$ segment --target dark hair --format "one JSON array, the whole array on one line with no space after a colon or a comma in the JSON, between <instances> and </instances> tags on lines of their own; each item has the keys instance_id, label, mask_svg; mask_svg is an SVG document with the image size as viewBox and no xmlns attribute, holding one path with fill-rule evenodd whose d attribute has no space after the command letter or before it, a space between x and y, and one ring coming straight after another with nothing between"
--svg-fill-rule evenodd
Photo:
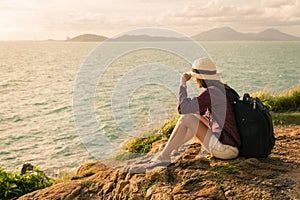
<instances>
[{"instance_id":1,"label":"dark hair","mask_svg":"<svg viewBox=\"0 0 300 200\"><path fill-rule=\"evenodd\" d=\"M225 84L218 80L208 80L200 79L201 83L204 88L207 88L209 86L213 86L217 87L222 90L223 88L228 89L230 89L230 86L226 85L228 84Z\"/></svg>"}]
</instances>

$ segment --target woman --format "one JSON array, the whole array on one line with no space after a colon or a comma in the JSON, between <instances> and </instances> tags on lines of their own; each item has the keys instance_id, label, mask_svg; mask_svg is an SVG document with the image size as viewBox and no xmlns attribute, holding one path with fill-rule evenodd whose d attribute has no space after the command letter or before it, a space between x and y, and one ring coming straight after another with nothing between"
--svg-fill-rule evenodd
<instances>
[{"instance_id":1,"label":"woman","mask_svg":"<svg viewBox=\"0 0 300 200\"><path fill-rule=\"evenodd\" d=\"M169 164L171 161L170 154L176 152L179 147L194 137L198 138L203 147L214 157L222 159L233 159L239 155L238 147L240 144L240 140L237 128L235 117L233 110L233 102L226 98L226 90L231 88L227 85L222 83L217 73L216 66L214 62L208 58L201 58L194 61L191 72L182 74L179 92L178 111L181 115L166 145L160 154L150 162L148 168L152 168L158 166L163 166ZM186 82L190 80L192 76L195 79L196 83L199 88L205 88L203 92L201 92L199 96L192 98L187 98L187 89Z\"/></svg>"}]
</instances>

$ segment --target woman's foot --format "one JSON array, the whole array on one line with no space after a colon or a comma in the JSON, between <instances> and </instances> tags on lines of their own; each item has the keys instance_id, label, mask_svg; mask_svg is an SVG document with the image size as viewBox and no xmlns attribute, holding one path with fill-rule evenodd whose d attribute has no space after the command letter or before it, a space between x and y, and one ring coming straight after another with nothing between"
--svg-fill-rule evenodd
<instances>
[{"instance_id":1,"label":"woman's foot","mask_svg":"<svg viewBox=\"0 0 300 200\"><path fill-rule=\"evenodd\" d=\"M171 155L174 156L178 156L180 154L178 150L179 149L176 149L172 151Z\"/></svg>"},{"instance_id":2,"label":"woman's foot","mask_svg":"<svg viewBox=\"0 0 300 200\"><path fill-rule=\"evenodd\" d=\"M161 155L160 155L150 161L146 167L147 169L151 169L159 166L168 166L171 162L170 156L169 158L165 157L164 157Z\"/></svg>"}]
</instances>

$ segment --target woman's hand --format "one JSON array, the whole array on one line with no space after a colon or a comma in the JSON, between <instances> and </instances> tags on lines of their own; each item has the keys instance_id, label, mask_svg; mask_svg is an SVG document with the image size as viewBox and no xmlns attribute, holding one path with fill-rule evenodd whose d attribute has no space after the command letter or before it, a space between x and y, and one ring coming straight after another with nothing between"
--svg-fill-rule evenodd
<instances>
[{"instance_id":1,"label":"woman's hand","mask_svg":"<svg viewBox=\"0 0 300 200\"><path fill-rule=\"evenodd\" d=\"M190 80L191 78L191 74L187 73L183 73L181 77L181 85L186 85L186 82Z\"/></svg>"}]
</instances>

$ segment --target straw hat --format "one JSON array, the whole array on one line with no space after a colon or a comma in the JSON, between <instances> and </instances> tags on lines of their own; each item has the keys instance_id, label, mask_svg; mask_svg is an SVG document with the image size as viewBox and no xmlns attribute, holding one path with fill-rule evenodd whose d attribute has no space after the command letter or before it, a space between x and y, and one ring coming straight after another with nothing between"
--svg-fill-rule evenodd
<instances>
[{"instance_id":1,"label":"straw hat","mask_svg":"<svg viewBox=\"0 0 300 200\"><path fill-rule=\"evenodd\" d=\"M188 72L192 75L191 76L199 79L208 80L220 80L220 73L217 73L216 65L211 59L207 58L200 58L196 60L195 60L192 65L192 71Z\"/></svg>"}]
</instances>

